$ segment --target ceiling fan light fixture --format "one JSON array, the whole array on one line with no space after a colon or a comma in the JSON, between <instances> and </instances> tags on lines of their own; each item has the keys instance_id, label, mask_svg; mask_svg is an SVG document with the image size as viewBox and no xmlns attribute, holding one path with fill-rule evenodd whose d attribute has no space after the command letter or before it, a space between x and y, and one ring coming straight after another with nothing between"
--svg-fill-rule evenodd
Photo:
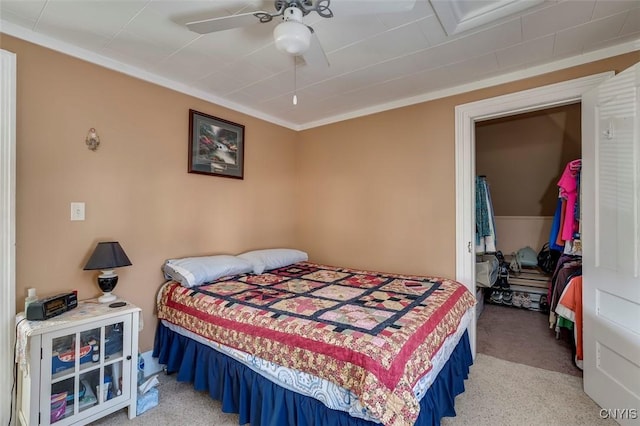
<instances>
[{"instance_id":1,"label":"ceiling fan light fixture","mask_svg":"<svg viewBox=\"0 0 640 426\"><path fill-rule=\"evenodd\" d=\"M311 31L307 26L299 22L289 20L281 23L276 26L273 33L275 44L278 49L290 55L301 55L309 49L311 40Z\"/></svg>"}]
</instances>

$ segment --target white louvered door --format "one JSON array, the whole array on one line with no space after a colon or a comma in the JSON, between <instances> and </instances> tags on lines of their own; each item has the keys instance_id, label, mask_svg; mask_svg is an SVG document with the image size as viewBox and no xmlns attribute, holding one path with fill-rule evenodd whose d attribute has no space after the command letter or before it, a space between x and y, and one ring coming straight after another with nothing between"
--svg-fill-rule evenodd
<instances>
[{"instance_id":1,"label":"white louvered door","mask_svg":"<svg viewBox=\"0 0 640 426\"><path fill-rule=\"evenodd\" d=\"M601 416L613 418L621 424L640 424L640 159L639 120L640 64L636 64L583 95L582 114L583 154L581 185L583 245L584 373L584 391L602 407Z\"/></svg>"}]
</instances>

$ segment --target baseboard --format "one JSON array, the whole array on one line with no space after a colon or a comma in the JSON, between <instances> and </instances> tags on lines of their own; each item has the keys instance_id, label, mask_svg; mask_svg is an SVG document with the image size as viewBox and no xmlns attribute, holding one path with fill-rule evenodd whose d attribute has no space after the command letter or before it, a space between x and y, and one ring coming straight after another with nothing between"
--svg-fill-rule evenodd
<instances>
[{"instance_id":1,"label":"baseboard","mask_svg":"<svg viewBox=\"0 0 640 426\"><path fill-rule=\"evenodd\" d=\"M152 375L163 371L165 365L158 363L158 358L154 358L152 355L152 350L139 354L144 358L144 377L148 377Z\"/></svg>"}]
</instances>

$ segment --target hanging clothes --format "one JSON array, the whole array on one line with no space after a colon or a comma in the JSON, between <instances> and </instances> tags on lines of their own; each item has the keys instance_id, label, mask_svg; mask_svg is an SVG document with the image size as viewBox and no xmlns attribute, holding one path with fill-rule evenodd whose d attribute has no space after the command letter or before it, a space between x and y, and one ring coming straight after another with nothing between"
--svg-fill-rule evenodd
<instances>
[{"instance_id":1,"label":"hanging clothes","mask_svg":"<svg viewBox=\"0 0 640 426\"><path fill-rule=\"evenodd\" d=\"M552 223L550 236L549 243L549 248L558 251L562 251L564 247L557 244L557 240L562 221L561 219L562 213L562 206L563 202L561 198L558 198L557 204Z\"/></svg>"},{"instance_id":2,"label":"hanging clothes","mask_svg":"<svg viewBox=\"0 0 640 426\"><path fill-rule=\"evenodd\" d=\"M580 159L569 162L566 166L564 171L558 183L558 187L560 188L560 196L566 199L566 208L562 232L562 239L566 241L574 239L574 232L578 229L576 217L575 218L576 205L578 198L578 182L577 177L578 177L581 165L581 160Z\"/></svg>"},{"instance_id":3,"label":"hanging clothes","mask_svg":"<svg viewBox=\"0 0 640 426\"><path fill-rule=\"evenodd\" d=\"M559 259L554 272L548 286L547 299L550 305L549 320L549 327L552 329L556 327L557 319L555 312L559 299L566 286L568 278L577 273L581 273L582 269L582 257L572 255L562 254Z\"/></svg>"},{"instance_id":4,"label":"hanging clothes","mask_svg":"<svg viewBox=\"0 0 640 426\"><path fill-rule=\"evenodd\" d=\"M575 347L576 347L575 364L581 369L583 369L583 321L582 298L582 275L579 274L574 276L570 279L561 295L559 302L556 308L556 312L559 316L567 319L571 321L576 325L573 327Z\"/></svg>"},{"instance_id":5,"label":"hanging clothes","mask_svg":"<svg viewBox=\"0 0 640 426\"><path fill-rule=\"evenodd\" d=\"M485 253L492 253L496 251L496 244L495 221L488 183L485 176L476 176L476 253L480 254Z\"/></svg>"},{"instance_id":6,"label":"hanging clothes","mask_svg":"<svg viewBox=\"0 0 640 426\"><path fill-rule=\"evenodd\" d=\"M581 158L567 163L561 176L557 184L559 192L559 197L550 234L549 243L550 247L554 249L563 251L567 254L581 254L580 235L580 202L579 198L580 186Z\"/></svg>"}]
</instances>

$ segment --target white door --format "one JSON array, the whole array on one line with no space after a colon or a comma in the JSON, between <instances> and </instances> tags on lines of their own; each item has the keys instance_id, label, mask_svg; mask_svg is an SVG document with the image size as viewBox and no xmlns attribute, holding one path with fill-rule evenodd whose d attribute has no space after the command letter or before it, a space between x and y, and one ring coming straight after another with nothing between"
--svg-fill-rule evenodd
<instances>
[{"instance_id":1,"label":"white door","mask_svg":"<svg viewBox=\"0 0 640 426\"><path fill-rule=\"evenodd\" d=\"M640 64L635 65L583 95L582 116L583 153L581 185L582 205L587 206L582 213L583 256L584 372L584 391L604 409L599 415L613 418L622 424L638 424L640 417L640 165L639 118Z\"/></svg>"}]
</instances>

